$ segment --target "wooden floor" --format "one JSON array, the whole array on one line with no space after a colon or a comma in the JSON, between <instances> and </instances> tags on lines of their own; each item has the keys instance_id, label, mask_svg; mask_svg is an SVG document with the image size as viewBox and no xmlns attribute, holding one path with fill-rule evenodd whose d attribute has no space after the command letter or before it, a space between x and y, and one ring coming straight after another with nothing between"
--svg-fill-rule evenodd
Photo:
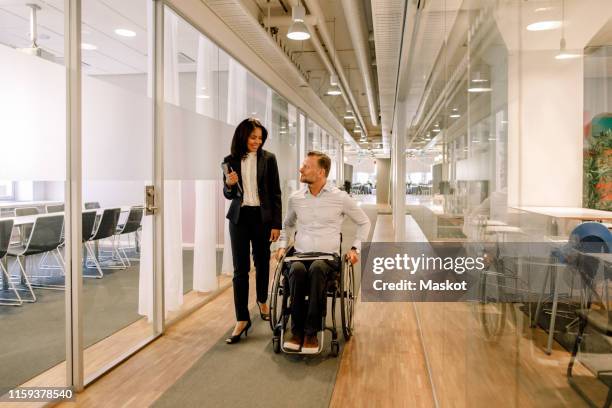
<instances>
[{"instance_id":1,"label":"wooden floor","mask_svg":"<svg viewBox=\"0 0 612 408\"><path fill-rule=\"evenodd\" d=\"M434 407L434 401L420 339L415 315L412 305L408 303L357 302L355 309L355 334L344 351L330 406L336 407ZM379 216L373 234L372 241L385 242L393 242L392 216Z\"/></svg>"},{"instance_id":2,"label":"wooden floor","mask_svg":"<svg viewBox=\"0 0 612 408\"><path fill-rule=\"evenodd\" d=\"M503 334L494 339L485 339L479 318L482 311L467 303L356 303L355 335L344 351L330 405L334 407L545 407L579 407L586 406L577 394L568 386L565 375L569 354L557 345L550 357L544 353L545 333L539 329L529 329L521 312L511 313ZM78 394L76 403L62 403L59 407L147 407L154 401L191 367L193 363L215 344L233 324L233 297L231 288L169 328L166 334ZM379 215L373 241L392 241L391 216ZM581 366L576 373L583 376L591 394L600 396L604 390L598 383L590 380ZM423 235L410 217L406 224L408 240L421 240Z\"/></svg>"}]
</instances>

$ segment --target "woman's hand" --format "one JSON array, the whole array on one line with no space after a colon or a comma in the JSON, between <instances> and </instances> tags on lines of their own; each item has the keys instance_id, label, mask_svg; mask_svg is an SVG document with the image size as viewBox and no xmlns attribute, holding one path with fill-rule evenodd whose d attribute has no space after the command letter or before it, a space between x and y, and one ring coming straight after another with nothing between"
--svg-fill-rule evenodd
<instances>
[{"instance_id":1,"label":"woman's hand","mask_svg":"<svg viewBox=\"0 0 612 408\"><path fill-rule=\"evenodd\" d=\"M226 184L231 187L231 186L235 185L238 181L238 176L236 172L235 171L231 171L226 178Z\"/></svg>"},{"instance_id":2,"label":"woman's hand","mask_svg":"<svg viewBox=\"0 0 612 408\"><path fill-rule=\"evenodd\" d=\"M271 229L270 240L270 242L276 242L278 239L280 235L280 230L278 229Z\"/></svg>"}]
</instances>

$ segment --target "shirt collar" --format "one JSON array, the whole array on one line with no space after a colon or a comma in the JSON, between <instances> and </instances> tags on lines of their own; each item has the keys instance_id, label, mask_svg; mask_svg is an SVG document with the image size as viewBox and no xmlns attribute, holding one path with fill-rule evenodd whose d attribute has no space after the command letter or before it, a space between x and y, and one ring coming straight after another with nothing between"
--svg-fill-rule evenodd
<instances>
[{"instance_id":1,"label":"shirt collar","mask_svg":"<svg viewBox=\"0 0 612 408\"><path fill-rule=\"evenodd\" d=\"M327 192L331 191L332 184L331 186L330 182L327 182L322 188L320 192L316 197L320 197L323 192ZM305 191L305 194L308 195L315 197L310 191L310 190L307 184Z\"/></svg>"}]
</instances>

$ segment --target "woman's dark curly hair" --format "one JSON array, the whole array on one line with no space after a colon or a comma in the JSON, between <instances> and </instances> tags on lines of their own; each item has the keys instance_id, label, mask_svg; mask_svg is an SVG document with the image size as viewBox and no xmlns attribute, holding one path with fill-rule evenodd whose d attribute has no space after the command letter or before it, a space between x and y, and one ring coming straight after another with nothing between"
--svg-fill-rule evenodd
<instances>
[{"instance_id":1,"label":"woman's dark curly hair","mask_svg":"<svg viewBox=\"0 0 612 408\"><path fill-rule=\"evenodd\" d=\"M236 159L242 159L248 154L247 140L255 128L260 128L262 132L262 143L258 150L258 154L262 149L267 137L268 133L265 127L261 123L260 121L254 118L249 118L242 121L237 127L234 133L231 146L231 155Z\"/></svg>"}]
</instances>

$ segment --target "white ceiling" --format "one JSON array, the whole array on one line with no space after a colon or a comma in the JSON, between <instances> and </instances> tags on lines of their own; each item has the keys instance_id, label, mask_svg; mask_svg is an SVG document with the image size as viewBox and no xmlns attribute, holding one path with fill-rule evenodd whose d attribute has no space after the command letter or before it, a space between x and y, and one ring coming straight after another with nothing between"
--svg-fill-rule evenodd
<instances>
[{"instance_id":1,"label":"white ceiling","mask_svg":"<svg viewBox=\"0 0 612 408\"><path fill-rule=\"evenodd\" d=\"M118 74L141 74L147 72L148 37L147 30L147 0L82 0L82 42L97 46L96 50L82 50L82 56L85 72L91 75ZM64 47L64 14L63 10L64 0L0 0L0 43L13 47L20 48L30 46L29 29L30 10L25 3L35 3L42 8L37 12L39 39L37 45L54 56L56 62L63 63ZM196 60L198 35L197 31L186 24L178 24L178 50L193 60ZM133 37L121 37L113 31L119 28L129 29L137 34ZM195 70L194 64L184 64L180 70Z\"/></svg>"}]
</instances>

